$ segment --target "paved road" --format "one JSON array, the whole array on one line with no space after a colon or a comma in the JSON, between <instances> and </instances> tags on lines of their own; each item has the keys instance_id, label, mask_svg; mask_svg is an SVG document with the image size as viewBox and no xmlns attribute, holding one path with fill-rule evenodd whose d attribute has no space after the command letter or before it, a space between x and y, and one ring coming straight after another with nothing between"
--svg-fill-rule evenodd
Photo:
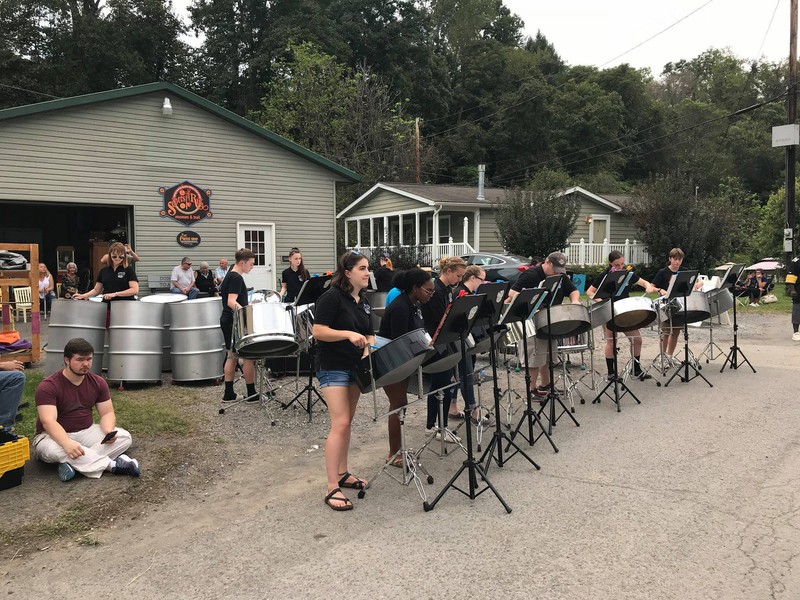
<instances>
[{"instance_id":1,"label":"paved road","mask_svg":"<svg viewBox=\"0 0 800 600\"><path fill-rule=\"evenodd\" d=\"M58 546L0 566L6 580L2 589L13 598L390 598L437 598L447 596L526 598L792 599L800 597L799 519L800 421L797 382L800 372L800 345L787 338L786 317L765 320L761 337L749 335L744 350L759 372L704 369L714 388L697 379L685 385L676 379L667 389L636 382L642 405L626 399L619 415L610 404L578 406L579 429L563 418L555 429L559 454L538 443L531 454L543 469L537 472L518 456L490 477L514 511L508 515L489 491L472 501L451 490L431 513L424 513L417 493L381 477L351 513L336 514L322 505L322 451L283 455L271 447L239 448L244 463L225 480L167 504L147 508L140 517L101 532L99 547ZM355 433L352 463L366 476L385 452L384 423L368 424ZM457 467L461 456L431 457L425 461L436 477L435 493ZM419 442L421 410L412 413L411 441Z\"/></svg>"}]
</instances>

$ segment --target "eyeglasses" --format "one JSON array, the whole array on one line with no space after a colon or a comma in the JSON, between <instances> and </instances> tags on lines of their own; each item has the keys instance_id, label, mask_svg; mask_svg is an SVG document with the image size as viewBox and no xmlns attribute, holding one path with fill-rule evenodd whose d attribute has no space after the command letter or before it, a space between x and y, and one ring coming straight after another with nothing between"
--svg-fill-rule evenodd
<instances>
[{"instance_id":1,"label":"eyeglasses","mask_svg":"<svg viewBox=\"0 0 800 600\"><path fill-rule=\"evenodd\" d=\"M124 256L120 255L113 255L112 253L111 258L116 259L124 259Z\"/></svg>"},{"instance_id":2,"label":"eyeglasses","mask_svg":"<svg viewBox=\"0 0 800 600\"><path fill-rule=\"evenodd\" d=\"M435 292L436 291L434 287L429 288L425 287L421 287L420 289L427 293L429 295L433 295Z\"/></svg>"}]
</instances>

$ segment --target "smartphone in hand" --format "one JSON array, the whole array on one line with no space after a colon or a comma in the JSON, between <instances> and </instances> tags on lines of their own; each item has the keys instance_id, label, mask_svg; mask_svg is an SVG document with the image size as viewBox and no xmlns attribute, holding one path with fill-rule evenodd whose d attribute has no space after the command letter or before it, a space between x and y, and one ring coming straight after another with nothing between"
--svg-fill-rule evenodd
<instances>
[{"instance_id":1,"label":"smartphone in hand","mask_svg":"<svg viewBox=\"0 0 800 600\"><path fill-rule=\"evenodd\" d=\"M116 436L118 430L114 430L107 433L101 442L102 443L106 443L110 441Z\"/></svg>"}]
</instances>

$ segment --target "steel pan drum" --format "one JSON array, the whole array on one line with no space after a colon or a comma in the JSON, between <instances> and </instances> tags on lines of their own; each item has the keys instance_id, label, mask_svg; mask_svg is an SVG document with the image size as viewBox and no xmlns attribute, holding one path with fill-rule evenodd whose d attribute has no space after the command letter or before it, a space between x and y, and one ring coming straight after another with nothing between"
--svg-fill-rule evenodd
<instances>
[{"instance_id":1,"label":"steel pan drum","mask_svg":"<svg viewBox=\"0 0 800 600\"><path fill-rule=\"evenodd\" d=\"M357 370L357 380L362 392L372 391L373 380L376 387L379 388L408 379L424 361L430 349L431 338L424 329L418 329L400 336L381 347L372 351L371 357L362 358ZM370 370L370 359L372 367Z\"/></svg>"},{"instance_id":2,"label":"steel pan drum","mask_svg":"<svg viewBox=\"0 0 800 600\"><path fill-rule=\"evenodd\" d=\"M368 290L365 294L365 298L371 309L372 321L374 330L378 331L380 327L380 322L382 317L385 312L386 304L387 292L381 292L373 290Z\"/></svg>"},{"instance_id":3,"label":"steel pan drum","mask_svg":"<svg viewBox=\"0 0 800 600\"><path fill-rule=\"evenodd\" d=\"M607 299L590 303L588 307L590 322L593 329L597 327L605 326L611 319L611 305L609 300Z\"/></svg>"},{"instance_id":4,"label":"steel pan drum","mask_svg":"<svg viewBox=\"0 0 800 600\"><path fill-rule=\"evenodd\" d=\"M622 332L633 331L651 324L657 317L657 312L653 309L651 300L642 296L625 298L615 302L613 308L614 315L613 320L610 320L607 326L611 331Z\"/></svg>"},{"instance_id":5,"label":"steel pan drum","mask_svg":"<svg viewBox=\"0 0 800 600\"><path fill-rule=\"evenodd\" d=\"M588 309L580 304L561 304L550 308L550 325L548 326L547 310L541 309L534 314L534 322L536 330L536 337L543 339L553 339L571 337L590 330L591 326Z\"/></svg>"},{"instance_id":6,"label":"steel pan drum","mask_svg":"<svg viewBox=\"0 0 800 600\"><path fill-rule=\"evenodd\" d=\"M170 320L170 310L165 307L164 314L164 328L162 334L162 371L167 372L171 370L171 353ZM147 295L141 299L142 302L151 303L171 304L186 301L188 297L183 294L163 293Z\"/></svg>"},{"instance_id":7,"label":"steel pan drum","mask_svg":"<svg viewBox=\"0 0 800 600\"><path fill-rule=\"evenodd\" d=\"M210 297L171 304L166 309L169 314L172 361L172 379L179 382L198 381L221 378L223 374L223 366L226 353L219 321L222 311L222 304L220 298Z\"/></svg>"},{"instance_id":8,"label":"steel pan drum","mask_svg":"<svg viewBox=\"0 0 800 600\"><path fill-rule=\"evenodd\" d=\"M671 321L673 325L682 325L685 323L695 323L710 318L711 314L708 299L705 293L698 291L693 291L686 299L686 304L685 308L683 298L677 298L672 301L666 306L661 308L664 312L661 317L661 321L669 320L665 316L667 312L673 313Z\"/></svg>"},{"instance_id":9,"label":"steel pan drum","mask_svg":"<svg viewBox=\"0 0 800 600\"><path fill-rule=\"evenodd\" d=\"M161 381L162 363L162 351L165 305L158 303L145 303L137 301L118 301L111 303L111 315L109 333L108 379L113 381L144 382Z\"/></svg>"},{"instance_id":10,"label":"steel pan drum","mask_svg":"<svg viewBox=\"0 0 800 600\"><path fill-rule=\"evenodd\" d=\"M97 374L101 374L104 355L104 341L106 332L105 328L107 305L77 300L58 299L52 303L48 333L48 342L45 348L46 358L44 375L47 376L63 368L63 348L70 339L80 337L91 343L94 349L94 358L92 366L92 371Z\"/></svg>"},{"instance_id":11,"label":"steel pan drum","mask_svg":"<svg viewBox=\"0 0 800 600\"><path fill-rule=\"evenodd\" d=\"M309 304L296 307L295 330L295 334L296 340L301 351L307 350L309 343L313 337L311 333L314 317L313 312L314 304Z\"/></svg>"},{"instance_id":12,"label":"steel pan drum","mask_svg":"<svg viewBox=\"0 0 800 600\"><path fill-rule=\"evenodd\" d=\"M234 317L233 329L234 347L238 355L244 358L259 358L267 356L289 355L295 352L299 346L296 338L292 312L285 307L289 305L263 302L245 306L235 312Z\"/></svg>"},{"instance_id":13,"label":"steel pan drum","mask_svg":"<svg viewBox=\"0 0 800 600\"><path fill-rule=\"evenodd\" d=\"M251 292L249 298L249 303L252 304L263 302L276 303L281 303L281 297L279 292L265 289L266 290L256 290Z\"/></svg>"},{"instance_id":14,"label":"steel pan drum","mask_svg":"<svg viewBox=\"0 0 800 600\"><path fill-rule=\"evenodd\" d=\"M452 343L436 347L426 356L426 360L422 364L422 372L428 374L443 372L455 368L461 359L462 355L460 347L460 344Z\"/></svg>"},{"instance_id":15,"label":"steel pan drum","mask_svg":"<svg viewBox=\"0 0 800 600\"><path fill-rule=\"evenodd\" d=\"M733 308L734 302L734 297L730 290L726 288L720 288L718 289L713 289L706 293L708 300L710 312L710 316L714 317L724 313Z\"/></svg>"}]
</instances>

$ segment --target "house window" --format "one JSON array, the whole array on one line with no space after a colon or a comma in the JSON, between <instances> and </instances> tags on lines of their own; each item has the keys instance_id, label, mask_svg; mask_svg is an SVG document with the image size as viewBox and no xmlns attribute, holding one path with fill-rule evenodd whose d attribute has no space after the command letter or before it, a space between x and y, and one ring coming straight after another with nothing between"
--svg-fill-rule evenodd
<instances>
[{"instance_id":1,"label":"house window","mask_svg":"<svg viewBox=\"0 0 800 600\"><path fill-rule=\"evenodd\" d=\"M255 259L254 266L262 266L266 264L266 250L265 231L262 229L244 229L244 247L251 250L255 255Z\"/></svg>"},{"instance_id":2,"label":"house window","mask_svg":"<svg viewBox=\"0 0 800 600\"><path fill-rule=\"evenodd\" d=\"M439 216L439 233L440 237L438 243L448 243L451 234L450 223L450 215ZM425 242L427 244L431 244L433 239L433 217L426 217Z\"/></svg>"}]
</instances>

